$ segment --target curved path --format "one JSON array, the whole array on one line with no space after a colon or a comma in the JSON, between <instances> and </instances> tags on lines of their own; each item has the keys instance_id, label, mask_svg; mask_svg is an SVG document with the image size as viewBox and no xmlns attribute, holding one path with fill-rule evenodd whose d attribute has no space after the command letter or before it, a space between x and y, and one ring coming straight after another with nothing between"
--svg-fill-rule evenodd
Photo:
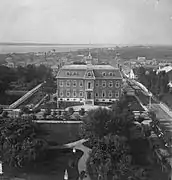
<instances>
[{"instance_id":1,"label":"curved path","mask_svg":"<svg viewBox=\"0 0 172 180\"><path fill-rule=\"evenodd\" d=\"M86 164L88 157L89 159L89 154L91 151L92 150L82 144L78 144L78 145L74 147L77 149L83 151L84 154L83 155L78 162L78 168L79 174L83 171L87 172L86 171ZM91 179L88 174L86 174L87 176L82 180L91 180ZM78 179L80 180L80 178Z\"/></svg>"},{"instance_id":2,"label":"curved path","mask_svg":"<svg viewBox=\"0 0 172 180\"><path fill-rule=\"evenodd\" d=\"M73 148L83 151L84 154L83 155L78 162L78 168L79 174L83 171L87 172L86 171L86 162L89 157L89 153L91 152L91 149L83 145L83 143L88 141L88 139L81 139L81 140L67 144L64 145L64 147ZM87 177L86 177L82 180L89 180L91 179L87 173ZM78 179L80 180L80 178Z\"/></svg>"}]
</instances>

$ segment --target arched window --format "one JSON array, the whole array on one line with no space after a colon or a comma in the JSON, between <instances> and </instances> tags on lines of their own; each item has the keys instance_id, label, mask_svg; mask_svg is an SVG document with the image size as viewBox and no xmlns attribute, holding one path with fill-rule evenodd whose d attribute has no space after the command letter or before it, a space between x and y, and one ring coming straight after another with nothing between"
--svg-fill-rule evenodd
<instances>
[{"instance_id":1,"label":"arched window","mask_svg":"<svg viewBox=\"0 0 172 180\"><path fill-rule=\"evenodd\" d=\"M102 87L106 87L106 81L102 81Z\"/></svg>"},{"instance_id":2,"label":"arched window","mask_svg":"<svg viewBox=\"0 0 172 180\"><path fill-rule=\"evenodd\" d=\"M115 97L118 98L119 98L119 92L115 92Z\"/></svg>"},{"instance_id":3,"label":"arched window","mask_svg":"<svg viewBox=\"0 0 172 180\"><path fill-rule=\"evenodd\" d=\"M74 89L73 93L73 97L76 97L77 95L76 91Z\"/></svg>"},{"instance_id":4,"label":"arched window","mask_svg":"<svg viewBox=\"0 0 172 180\"><path fill-rule=\"evenodd\" d=\"M68 87L70 87L70 82L71 81L67 80L66 85Z\"/></svg>"},{"instance_id":5,"label":"arched window","mask_svg":"<svg viewBox=\"0 0 172 180\"><path fill-rule=\"evenodd\" d=\"M70 91L67 91L66 94L67 97L70 97Z\"/></svg>"},{"instance_id":6,"label":"arched window","mask_svg":"<svg viewBox=\"0 0 172 180\"><path fill-rule=\"evenodd\" d=\"M91 72L89 72L88 71L87 76L91 76Z\"/></svg>"},{"instance_id":7,"label":"arched window","mask_svg":"<svg viewBox=\"0 0 172 180\"><path fill-rule=\"evenodd\" d=\"M91 89L91 82L88 82L87 87L89 89Z\"/></svg>"},{"instance_id":8,"label":"arched window","mask_svg":"<svg viewBox=\"0 0 172 180\"><path fill-rule=\"evenodd\" d=\"M109 95L108 93L109 98L112 98L112 91L109 91Z\"/></svg>"},{"instance_id":9,"label":"arched window","mask_svg":"<svg viewBox=\"0 0 172 180\"><path fill-rule=\"evenodd\" d=\"M117 88L121 87L120 86L120 82L118 81L116 81L115 86Z\"/></svg>"},{"instance_id":10,"label":"arched window","mask_svg":"<svg viewBox=\"0 0 172 180\"><path fill-rule=\"evenodd\" d=\"M60 97L63 97L63 91L60 91Z\"/></svg>"},{"instance_id":11,"label":"arched window","mask_svg":"<svg viewBox=\"0 0 172 180\"><path fill-rule=\"evenodd\" d=\"M104 98L106 96L106 92L104 91L102 91L102 97Z\"/></svg>"},{"instance_id":12,"label":"arched window","mask_svg":"<svg viewBox=\"0 0 172 180\"><path fill-rule=\"evenodd\" d=\"M75 79L73 82L73 87L76 87L77 85L77 83Z\"/></svg>"},{"instance_id":13,"label":"arched window","mask_svg":"<svg viewBox=\"0 0 172 180\"><path fill-rule=\"evenodd\" d=\"M99 87L99 81L96 81L95 86L98 87Z\"/></svg>"},{"instance_id":14,"label":"arched window","mask_svg":"<svg viewBox=\"0 0 172 180\"><path fill-rule=\"evenodd\" d=\"M63 81L61 79L59 82L59 86L62 87L63 87Z\"/></svg>"},{"instance_id":15,"label":"arched window","mask_svg":"<svg viewBox=\"0 0 172 180\"><path fill-rule=\"evenodd\" d=\"M81 96L79 97L83 97L83 91L80 91L79 95Z\"/></svg>"},{"instance_id":16,"label":"arched window","mask_svg":"<svg viewBox=\"0 0 172 180\"><path fill-rule=\"evenodd\" d=\"M80 82L80 87L83 87L83 80L80 80L79 84Z\"/></svg>"},{"instance_id":17,"label":"arched window","mask_svg":"<svg viewBox=\"0 0 172 180\"><path fill-rule=\"evenodd\" d=\"M95 94L95 97L99 97L99 95L97 91Z\"/></svg>"},{"instance_id":18,"label":"arched window","mask_svg":"<svg viewBox=\"0 0 172 180\"><path fill-rule=\"evenodd\" d=\"M109 76L113 76L113 73L111 72L109 72Z\"/></svg>"},{"instance_id":19,"label":"arched window","mask_svg":"<svg viewBox=\"0 0 172 180\"><path fill-rule=\"evenodd\" d=\"M70 74L70 72L68 71L66 73L68 77Z\"/></svg>"},{"instance_id":20,"label":"arched window","mask_svg":"<svg viewBox=\"0 0 172 180\"><path fill-rule=\"evenodd\" d=\"M113 87L113 82L111 81L110 80L109 85L110 88Z\"/></svg>"},{"instance_id":21,"label":"arched window","mask_svg":"<svg viewBox=\"0 0 172 180\"><path fill-rule=\"evenodd\" d=\"M102 76L106 76L106 72L102 72Z\"/></svg>"}]
</instances>

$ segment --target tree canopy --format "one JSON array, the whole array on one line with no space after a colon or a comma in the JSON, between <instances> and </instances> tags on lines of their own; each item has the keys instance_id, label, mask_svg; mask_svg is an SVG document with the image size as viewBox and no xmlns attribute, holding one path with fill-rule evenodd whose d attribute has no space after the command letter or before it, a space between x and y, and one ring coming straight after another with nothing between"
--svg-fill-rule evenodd
<instances>
[{"instance_id":1,"label":"tree canopy","mask_svg":"<svg viewBox=\"0 0 172 180\"><path fill-rule=\"evenodd\" d=\"M33 161L37 160L37 159L43 155L47 147L47 143L44 137L46 133L39 125L33 122L29 119L24 119L24 120L20 118L16 119L7 118L3 118L0 122L0 135L1 149L0 147L2 157L2 161L10 166L15 167L21 167L26 165Z\"/></svg>"},{"instance_id":2,"label":"tree canopy","mask_svg":"<svg viewBox=\"0 0 172 180\"><path fill-rule=\"evenodd\" d=\"M168 92L169 90L168 85L169 81L168 74L164 71L160 72L157 74L153 69L147 70L143 67L141 67L137 69L138 79L141 83L147 87L153 94L158 96Z\"/></svg>"},{"instance_id":3,"label":"tree canopy","mask_svg":"<svg viewBox=\"0 0 172 180\"><path fill-rule=\"evenodd\" d=\"M104 108L99 108L94 110L90 110L86 116L84 116L82 129L81 131L84 138L88 138L92 149L90 156L87 163L87 168L90 175L93 179L97 179L99 175L103 180L109 179L109 176L115 178L120 179L124 177L128 178L130 176L136 179L141 179L141 177L136 177L136 174L133 169L133 163L136 163L136 156L142 155L147 151L147 145L145 138L144 129L140 123L136 121L134 115L130 109L130 104L124 95L119 101L114 104L111 110ZM137 147L138 144L141 147ZM143 156L142 159L143 162Z\"/></svg>"}]
</instances>

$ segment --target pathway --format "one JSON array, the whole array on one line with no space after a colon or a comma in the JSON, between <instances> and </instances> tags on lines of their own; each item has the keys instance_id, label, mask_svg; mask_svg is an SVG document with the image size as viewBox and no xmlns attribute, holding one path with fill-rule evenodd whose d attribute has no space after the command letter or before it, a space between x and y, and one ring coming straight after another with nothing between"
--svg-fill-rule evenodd
<instances>
[{"instance_id":1,"label":"pathway","mask_svg":"<svg viewBox=\"0 0 172 180\"><path fill-rule=\"evenodd\" d=\"M78 168L79 174L83 171L87 172L86 171L86 162L89 156L89 154L91 151L91 149L83 145L83 143L88 141L88 139L80 139L82 140L78 140L78 141L63 145L64 146L55 146L50 149L65 148L65 147L68 148L73 148L83 151L83 155L78 162ZM91 179L87 173L87 177L86 177L82 180L91 180ZM81 180L80 178L79 180Z\"/></svg>"},{"instance_id":2,"label":"pathway","mask_svg":"<svg viewBox=\"0 0 172 180\"><path fill-rule=\"evenodd\" d=\"M86 164L88 157L89 159L89 154L91 151L92 150L82 144L78 144L78 145L74 147L77 149L83 151L84 154L83 155L80 159L78 163L78 170L80 174L83 170L84 171L86 172ZM86 177L82 180L91 180L91 179L87 173L87 177Z\"/></svg>"},{"instance_id":3,"label":"pathway","mask_svg":"<svg viewBox=\"0 0 172 180\"><path fill-rule=\"evenodd\" d=\"M78 168L79 174L83 171L87 172L86 171L86 162L89 157L89 152L90 154L91 149L83 145L84 142L88 141L88 138L87 140L85 139L81 139L81 140L74 142L64 145L66 147L71 148L75 148L79 150L83 151L84 154L83 155L78 162ZM82 180L90 180L90 178L88 174L87 173L87 177L86 177Z\"/></svg>"}]
</instances>

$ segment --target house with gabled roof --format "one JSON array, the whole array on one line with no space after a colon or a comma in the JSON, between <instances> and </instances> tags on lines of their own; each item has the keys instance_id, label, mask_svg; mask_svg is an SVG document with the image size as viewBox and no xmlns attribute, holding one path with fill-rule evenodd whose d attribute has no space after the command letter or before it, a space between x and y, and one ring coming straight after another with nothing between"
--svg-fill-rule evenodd
<instances>
[{"instance_id":1,"label":"house with gabled roof","mask_svg":"<svg viewBox=\"0 0 172 180\"><path fill-rule=\"evenodd\" d=\"M121 95L122 80L122 76L120 71L119 68L114 68L113 66L109 65L94 65L90 64L86 65L77 65L71 64L73 65L66 65L62 67L59 71L57 75L57 100L59 101L82 102L85 104L89 104L93 105L96 103L101 102L99 103L107 102L109 103L118 100Z\"/></svg>"}]
</instances>

